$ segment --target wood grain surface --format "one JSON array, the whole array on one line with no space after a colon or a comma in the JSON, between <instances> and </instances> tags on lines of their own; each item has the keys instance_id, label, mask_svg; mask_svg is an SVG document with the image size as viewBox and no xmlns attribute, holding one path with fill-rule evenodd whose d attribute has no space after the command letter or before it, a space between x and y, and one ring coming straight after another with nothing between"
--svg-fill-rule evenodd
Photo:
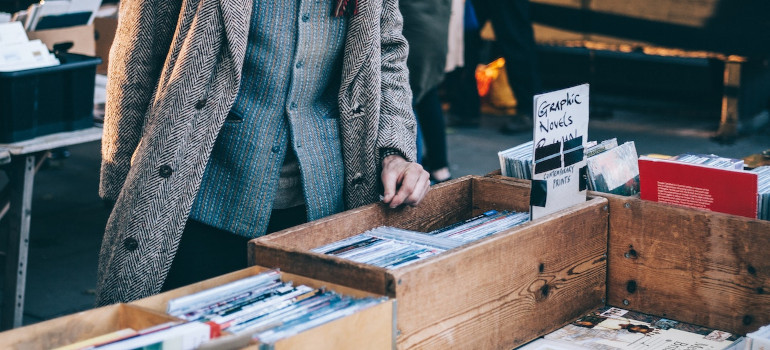
<instances>
[{"instance_id":1,"label":"wood grain surface","mask_svg":"<svg viewBox=\"0 0 770 350\"><path fill-rule=\"evenodd\" d=\"M638 199L610 195L598 194L607 197L610 202L610 221L608 275L608 302L612 305L741 334L755 330L762 325L770 323L770 222L699 210L672 206Z\"/></svg>"},{"instance_id":2,"label":"wood grain surface","mask_svg":"<svg viewBox=\"0 0 770 350\"><path fill-rule=\"evenodd\" d=\"M471 176L435 186L419 207L393 211L378 205L362 208L357 215L340 215L317 223L252 240L250 246L252 262L260 265L280 267L282 270L397 298L398 348L403 349L431 349L464 348L484 349L513 348L555 329L597 306L602 305L605 294L608 210L606 199L597 198L560 212L395 270L389 270L306 251L310 243L334 241L311 236L327 234L342 238L364 232L353 230L341 235L342 230L388 225L423 231L445 226L490 209L528 211L529 186L525 183Z\"/></svg>"}]
</instances>

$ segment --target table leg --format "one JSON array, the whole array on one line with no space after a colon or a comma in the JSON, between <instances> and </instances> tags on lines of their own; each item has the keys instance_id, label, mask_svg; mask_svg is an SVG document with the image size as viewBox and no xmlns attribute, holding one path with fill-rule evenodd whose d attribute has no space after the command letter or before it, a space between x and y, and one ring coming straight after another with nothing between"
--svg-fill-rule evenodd
<instances>
[{"instance_id":1,"label":"table leg","mask_svg":"<svg viewBox=\"0 0 770 350\"><path fill-rule=\"evenodd\" d=\"M739 101L741 85L741 69L743 62L739 60L729 60L725 62L723 96L720 125L715 138L719 141L726 142L732 142L738 137L739 109Z\"/></svg>"},{"instance_id":2,"label":"table leg","mask_svg":"<svg viewBox=\"0 0 770 350\"><path fill-rule=\"evenodd\" d=\"M22 325L29 240L33 182L35 173L35 155L27 155L11 162L9 172L9 191L10 207L5 222L8 240L5 269L5 279L3 287L3 308L0 320L0 328L8 329Z\"/></svg>"}]
</instances>

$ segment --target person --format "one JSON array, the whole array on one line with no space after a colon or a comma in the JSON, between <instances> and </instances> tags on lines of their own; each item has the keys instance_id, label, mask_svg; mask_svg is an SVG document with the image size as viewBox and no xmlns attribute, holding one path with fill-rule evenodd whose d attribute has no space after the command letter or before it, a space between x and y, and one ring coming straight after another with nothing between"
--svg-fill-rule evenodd
<instances>
[{"instance_id":1,"label":"person","mask_svg":"<svg viewBox=\"0 0 770 350\"><path fill-rule=\"evenodd\" d=\"M497 44L506 62L506 70L508 79L517 101L516 115L511 117L501 128L501 132L508 134L532 130L533 102L534 95L542 91L541 82L536 54L536 47L529 6L529 0L496 1L488 0L474 0L473 4L477 14L483 23L487 18L492 22Z\"/></svg>"},{"instance_id":2,"label":"person","mask_svg":"<svg viewBox=\"0 0 770 350\"><path fill-rule=\"evenodd\" d=\"M111 50L102 154L100 196L114 204L105 232L99 258L96 305L102 305L139 299L169 288L165 278L180 270L199 280L219 271L209 265L224 265L225 272L240 250L245 256L246 240L294 223L310 220L377 201L381 195L388 206L418 205L429 189L429 174L415 162L415 125L406 65L408 46L402 34L402 18L396 0L276 1L190 1L138 0L122 2L115 42ZM196 266L176 263L183 254ZM233 264L246 266L246 260ZM192 253L181 252L191 246ZM183 275L176 283L185 283Z\"/></svg>"},{"instance_id":3,"label":"person","mask_svg":"<svg viewBox=\"0 0 770 350\"><path fill-rule=\"evenodd\" d=\"M410 51L407 62L407 66L409 70L410 84L413 94L414 107L418 120L424 145L424 156L423 163L430 173L431 182L436 183L449 180L451 176L448 165L448 157L446 137L445 122L438 91L438 87L443 79L447 60L450 15L452 10L452 0L416 0L412 1L401 1L399 5L404 18L404 26L403 33L410 46Z\"/></svg>"},{"instance_id":4,"label":"person","mask_svg":"<svg viewBox=\"0 0 770 350\"><path fill-rule=\"evenodd\" d=\"M496 41L496 47L501 52L504 59L507 77L517 101L516 112L502 127L500 131L507 134L515 133L532 129L533 96L542 91L542 86L536 54L536 47L529 7L529 0L494 1L490 0L473 0L472 5L479 24L484 24L488 19L492 24ZM456 110L459 118L453 124L464 125L479 125L480 105L473 72L469 70L464 75L463 82L470 90L463 90L465 98L460 99ZM466 34L466 68L473 69L481 58L476 54L481 51L479 30Z\"/></svg>"}]
</instances>

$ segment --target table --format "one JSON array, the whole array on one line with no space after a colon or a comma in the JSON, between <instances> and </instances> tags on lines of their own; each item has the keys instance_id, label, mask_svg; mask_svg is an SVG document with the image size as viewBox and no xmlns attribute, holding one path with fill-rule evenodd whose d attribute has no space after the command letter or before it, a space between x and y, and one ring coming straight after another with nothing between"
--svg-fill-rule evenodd
<instances>
[{"instance_id":1,"label":"table","mask_svg":"<svg viewBox=\"0 0 770 350\"><path fill-rule=\"evenodd\" d=\"M7 216L0 228L7 233L7 245L5 255L5 266L2 296L3 311L0 315L0 329L7 329L22 326L28 250L29 244L32 194L35 172L45 159L42 155L49 150L99 140L102 136L102 130L99 126L87 129L53 134L10 144L0 144L0 167L7 172L9 180L7 187L0 195L0 219Z\"/></svg>"}]
</instances>

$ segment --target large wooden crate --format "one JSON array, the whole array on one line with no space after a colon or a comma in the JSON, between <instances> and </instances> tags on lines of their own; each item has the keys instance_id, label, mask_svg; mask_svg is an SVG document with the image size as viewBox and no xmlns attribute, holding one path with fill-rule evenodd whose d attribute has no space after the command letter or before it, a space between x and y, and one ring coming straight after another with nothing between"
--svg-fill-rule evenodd
<instances>
[{"instance_id":1,"label":"large wooden crate","mask_svg":"<svg viewBox=\"0 0 770 350\"><path fill-rule=\"evenodd\" d=\"M70 344L127 328L138 330L151 327L177 319L162 313L126 304L116 304L66 316L0 333L0 349L22 349L26 350L39 349L50 349Z\"/></svg>"},{"instance_id":2,"label":"large wooden crate","mask_svg":"<svg viewBox=\"0 0 770 350\"><path fill-rule=\"evenodd\" d=\"M636 198L589 191L590 196L606 198L609 202L607 304L614 306L740 334L756 331L762 325L770 324L770 221L761 220L643 200ZM487 177L518 184L526 184L531 181L501 176L499 170L489 173Z\"/></svg>"},{"instance_id":3,"label":"large wooden crate","mask_svg":"<svg viewBox=\"0 0 770 350\"><path fill-rule=\"evenodd\" d=\"M608 275L608 304L740 334L751 332L770 322L770 222L731 215L669 205L628 197L593 193L608 198L610 205Z\"/></svg>"},{"instance_id":4,"label":"large wooden crate","mask_svg":"<svg viewBox=\"0 0 770 350\"><path fill-rule=\"evenodd\" d=\"M240 348L266 350L288 350L311 349L328 350L391 349L395 348L395 334L394 323L395 301L391 299L382 303L347 316L324 324L291 337L280 340L273 344L252 344L249 336L236 337L231 335L225 335L204 345L205 349L227 349ZM258 274L268 269L258 266L245 269L179 288L130 303L157 312L165 312L169 300L201 291ZM325 288L344 295L359 297L379 297L380 295L305 277L282 272L282 281L292 281L296 286L301 284L316 288Z\"/></svg>"},{"instance_id":5,"label":"large wooden crate","mask_svg":"<svg viewBox=\"0 0 770 350\"><path fill-rule=\"evenodd\" d=\"M594 198L582 204L413 264L392 270L357 263L336 257L313 253L310 249L361 233L376 226L387 225L413 230L426 231L445 226L491 209L525 211L529 208L529 186L497 179L478 177L465 177L434 187L419 207L391 210L381 204L372 204L250 241L250 261L263 266L278 267L286 271L397 298L398 347L426 349L510 349L557 328L588 310L603 304L605 293L608 208L606 199Z\"/></svg>"}]
</instances>

